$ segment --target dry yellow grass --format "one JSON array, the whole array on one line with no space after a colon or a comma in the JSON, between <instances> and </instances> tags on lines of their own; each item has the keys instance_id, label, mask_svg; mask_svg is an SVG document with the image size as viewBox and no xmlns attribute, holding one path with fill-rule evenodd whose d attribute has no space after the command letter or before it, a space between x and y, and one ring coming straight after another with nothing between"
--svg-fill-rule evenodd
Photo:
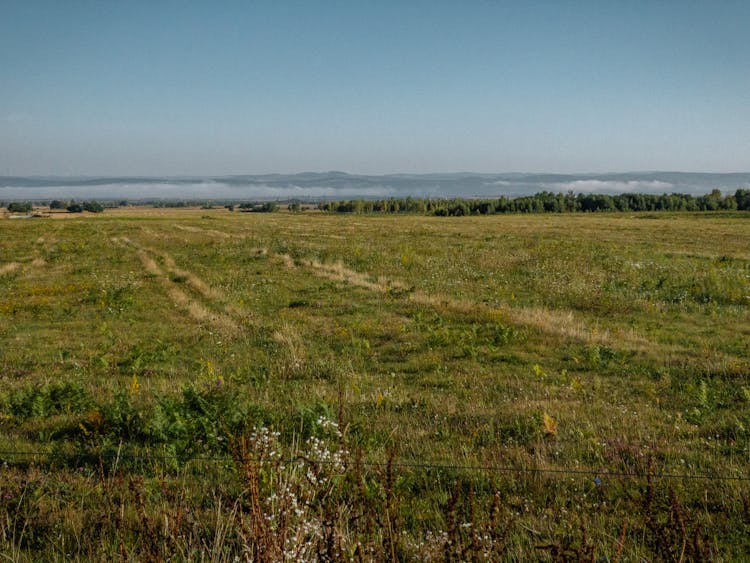
<instances>
[{"instance_id":1,"label":"dry yellow grass","mask_svg":"<svg viewBox=\"0 0 750 563\"><path fill-rule=\"evenodd\" d=\"M532 327L544 333L558 336L568 339L581 341L590 344L604 345L633 350L641 350L653 345L648 339L638 335L634 329L620 330L600 330L595 327L587 326L583 320L577 318L573 312L564 310L532 307L508 307L503 310L512 322L525 326Z\"/></svg>"},{"instance_id":2,"label":"dry yellow grass","mask_svg":"<svg viewBox=\"0 0 750 563\"><path fill-rule=\"evenodd\" d=\"M17 262L11 262L4 264L0 265L0 275L5 275L14 271L20 268L21 264Z\"/></svg>"},{"instance_id":3,"label":"dry yellow grass","mask_svg":"<svg viewBox=\"0 0 750 563\"><path fill-rule=\"evenodd\" d=\"M176 229L193 233L204 234L213 237L223 239L243 239L245 236L238 234L234 234L214 229L204 229L192 226L183 225L175 225Z\"/></svg>"},{"instance_id":4,"label":"dry yellow grass","mask_svg":"<svg viewBox=\"0 0 750 563\"><path fill-rule=\"evenodd\" d=\"M162 277L164 273L154 259L150 256L143 250L138 250L136 254L141 262L145 270L152 275Z\"/></svg>"}]
</instances>

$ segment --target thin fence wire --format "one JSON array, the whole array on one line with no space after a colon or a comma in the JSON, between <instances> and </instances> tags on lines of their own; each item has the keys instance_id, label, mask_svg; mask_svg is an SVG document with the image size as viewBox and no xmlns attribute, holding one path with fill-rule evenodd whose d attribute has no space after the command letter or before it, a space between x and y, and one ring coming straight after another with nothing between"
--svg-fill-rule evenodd
<instances>
[{"instance_id":1,"label":"thin fence wire","mask_svg":"<svg viewBox=\"0 0 750 563\"><path fill-rule=\"evenodd\" d=\"M541 468L486 465L439 464L420 462L379 462L359 460L350 464L352 466L359 465L363 467L450 471L501 473L568 475L586 476L598 478L642 478L684 480L729 481L750 482L750 475L742 476L680 473L637 472L565 468ZM234 458L227 456L190 456L135 454L118 452L104 453L88 452L68 453L56 452L0 451L0 462L8 463L1 456L50 457L74 459L88 457L107 459L153 461L179 461L183 463L191 461L213 462L235 462ZM339 463L329 460L319 460L299 456L283 461L288 464L301 463L324 465Z\"/></svg>"}]
</instances>

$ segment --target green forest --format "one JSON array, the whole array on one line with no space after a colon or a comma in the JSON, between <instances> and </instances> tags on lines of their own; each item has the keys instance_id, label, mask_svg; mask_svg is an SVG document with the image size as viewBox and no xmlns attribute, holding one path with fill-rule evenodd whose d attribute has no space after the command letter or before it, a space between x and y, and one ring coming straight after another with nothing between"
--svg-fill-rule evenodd
<instances>
[{"instance_id":1,"label":"green forest","mask_svg":"<svg viewBox=\"0 0 750 563\"><path fill-rule=\"evenodd\" d=\"M486 215L512 213L614 212L690 211L750 210L750 190L739 189L732 195L723 195L718 189L698 197L687 194L672 193L659 195L630 193L613 195L601 194L585 194L542 192L529 196L513 198L503 196L493 199L468 199L462 198L446 199L394 198L382 200L353 200L324 202L319 205L320 210L341 213L420 213L437 216Z\"/></svg>"}]
</instances>

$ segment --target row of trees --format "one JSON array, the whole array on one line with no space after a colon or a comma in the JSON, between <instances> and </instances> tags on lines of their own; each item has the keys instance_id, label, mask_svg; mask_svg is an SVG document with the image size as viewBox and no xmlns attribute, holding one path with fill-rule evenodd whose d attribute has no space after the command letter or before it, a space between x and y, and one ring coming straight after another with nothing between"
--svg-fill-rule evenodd
<instances>
[{"instance_id":1,"label":"row of trees","mask_svg":"<svg viewBox=\"0 0 750 563\"><path fill-rule=\"evenodd\" d=\"M32 203L28 202L12 202L7 206L7 210L11 213L31 213L33 209Z\"/></svg>"},{"instance_id":2,"label":"row of trees","mask_svg":"<svg viewBox=\"0 0 750 563\"><path fill-rule=\"evenodd\" d=\"M269 202L259 203L243 203L239 205L240 210L244 212L274 212L278 210L278 203L270 201Z\"/></svg>"},{"instance_id":3,"label":"row of trees","mask_svg":"<svg viewBox=\"0 0 750 563\"><path fill-rule=\"evenodd\" d=\"M96 201L91 201L77 202L74 200L68 201L54 200L49 205L50 209L60 210L64 209L72 213L86 211L94 213L99 213L104 211L104 206L100 203ZM32 213L33 207L32 202L12 202L7 205L7 210L12 213Z\"/></svg>"},{"instance_id":4,"label":"row of trees","mask_svg":"<svg viewBox=\"0 0 750 563\"><path fill-rule=\"evenodd\" d=\"M91 201L77 202L74 200L69 201L53 200L50 204L50 209L65 209L69 212L73 213L86 211L94 213L99 213L104 211L104 206L100 203L96 201Z\"/></svg>"},{"instance_id":5,"label":"row of trees","mask_svg":"<svg viewBox=\"0 0 750 563\"><path fill-rule=\"evenodd\" d=\"M739 189L733 194L724 196L718 189L701 196L674 193L657 195L647 194L585 194L542 192L529 196L513 198L502 196L496 199L447 199L393 198L385 200L351 200L322 202L317 207L323 211L341 213L411 213L441 216L481 215L511 213L553 213L576 212L641 211L691 211L750 210L750 189ZM53 200L50 204L50 209L65 209L70 212L86 211L96 213L104 211L105 207L98 201L69 201ZM237 205L242 212L273 212L278 210L278 203L270 202L247 202ZM6 208L13 213L32 213L32 204L28 202L11 202ZM153 206L178 207L194 205L194 202L180 201L164 202L149 202ZM291 202L288 210L298 212L304 210L299 202ZM236 204L226 204L227 209L234 210ZM204 204L204 208L213 208L212 204ZM128 205L125 200L118 205Z\"/></svg>"},{"instance_id":6,"label":"row of trees","mask_svg":"<svg viewBox=\"0 0 750 563\"><path fill-rule=\"evenodd\" d=\"M452 199L444 200L409 198L381 200L353 200L324 202L318 205L322 211L345 213L415 213L444 216L480 215L510 213L540 213L634 211L705 211L728 210L750 210L750 190L738 189L735 194L724 196L718 189L699 197L686 194L621 194L617 195L597 194L583 194L542 192L529 196L515 198L501 197L497 199Z\"/></svg>"}]
</instances>

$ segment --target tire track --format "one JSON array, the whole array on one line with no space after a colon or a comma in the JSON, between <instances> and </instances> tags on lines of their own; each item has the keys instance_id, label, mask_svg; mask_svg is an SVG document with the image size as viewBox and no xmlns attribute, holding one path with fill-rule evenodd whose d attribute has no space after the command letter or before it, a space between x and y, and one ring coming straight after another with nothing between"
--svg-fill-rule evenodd
<instances>
[{"instance_id":1,"label":"tire track","mask_svg":"<svg viewBox=\"0 0 750 563\"><path fill-rule=\"evenodd\" d=\"M632 349L641 350L651 345L649 341L632 331L603 331L588 327L584 321L576 318L573 312L555 310L538 307L506 307L494 308L468 300L463 300L437 294L430 294L417 290L398 280L390 280L381 276L374 281L365 273L350 269L339 262L331 264L322 263L316 260L300 260L296 262L290 255L277 255L287 267L292 268L299 266L306 268L316 275L334 281L343 282L375 292L389 295L398 294L417 304L464 314L473 314L491 321L506 320L518 325L532 328L548 334L586 342L592 344L615 346L629 345Z\"/></svg>"},{"instance_id":2,"label":"tire track","mask_svg":"<svg viewBox=\"0 0 750 563\"><path fill-rule=\"evenodd\" d=\"M229 233L213 229L205 229L197 227L184 225L173 225L176 229L188 232L194 233L207 234L216 238L227 239L244 239L245 235Z\"/></svg>"},{"instance_id":3,"label":"tire track","mask_svg":"<svg viewBox=\"0 0 750 563\"><path fill-rule=\"evenodd\" d=\"M128 247L133 248L145 271L154 276L166 290L169 297L178 307L182 309L196 322L212 325L215 329L228 336L239 335L243 330L241 321L228 314L213 310L208 307L199 299L195 299L181 289L175 279L182 279L194 292L198 296L204 300L214 300L222 297L219 293L211 288L202 280L191 272L178 268L172 258L167 254L142 246L126 237L112 238L115 243ZM168 271L166 272L158 263L154 256L161 258Z\"/></svg>"},{"instance_id":4,"label":"tire track","mask_svg":"<svg viewBox=\"0 0 750 563\"><path fill-rule=\"evenodd\" d=\"M593 345L604 345L621 348L626 346L633 350L644 350L651 346L650 341L631 330L609 331L590 326L571 311L550 309L541 307L516 307L506 306L495 308L476 302L438 294L429 294L398 280L388 279L382 276L375 278L369 274L348 268L341 262L325 263L312 259L296 260L286 253L272 253L266 249L259 249L262 253L276 260L289 269L301 267L320 277L334 281L350 284L370 291L387 295L402 295L413 303L434 308L465 314L472 314L491 321L505 320L519 326L527 327L551 335L584 342ZM222 238L237 236L211 229L202 229L197 227L175 226L180 229Z\"/></svg>"}]
</instances>

